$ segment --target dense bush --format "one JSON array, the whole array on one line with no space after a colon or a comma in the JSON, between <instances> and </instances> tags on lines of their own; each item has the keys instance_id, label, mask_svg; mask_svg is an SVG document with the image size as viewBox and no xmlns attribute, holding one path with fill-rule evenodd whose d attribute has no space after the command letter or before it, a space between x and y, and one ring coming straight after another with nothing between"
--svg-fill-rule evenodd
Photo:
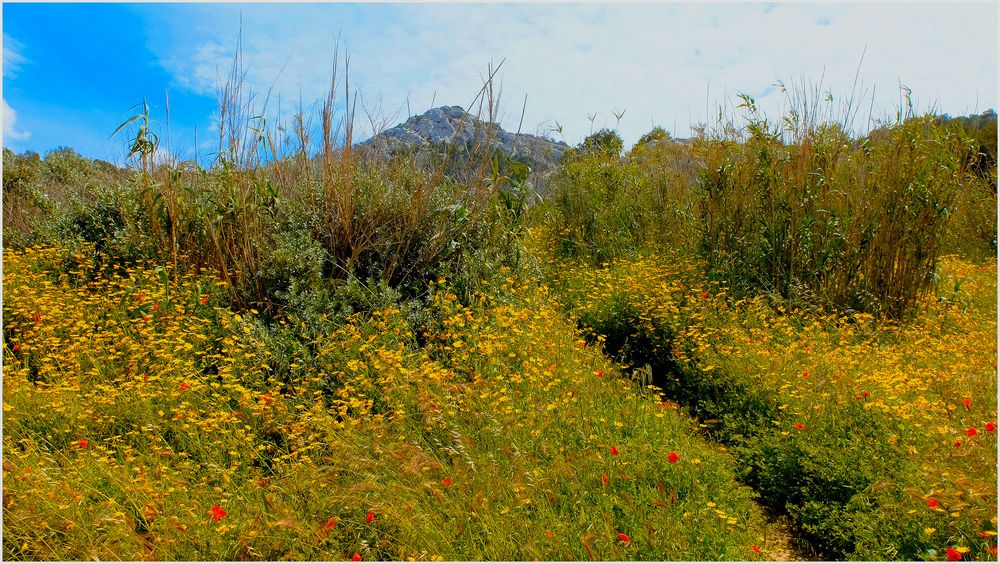
<instances>
[{"instance_id":1,"label":"dense bush","mask_svg":"<svg viewBox=\"0 0 1000 564\"><path fill-rule=\"evenodd\" d=\"M643 146L633 151L623 160L604 152L582 154L567 160L550 181L554 194L546 224L551 237L558 241L558 252L563 256L585 257L598 264L613 258L628 256L644 248L691 247L696 237L696 202L692 185L694 175L689 148L684 144L672 143L654 146Z\"/></svg>"},{"instance_id":2,"label":"dense bush","mask_svg":"<svg viewBox=\"0 0 1000 564\"><path fill-rule=\"evenodd\" d=\"M731 139L707 139L695 149L704 164L698 185L701 192L702 251L713 269L736 291L771 293L799 303L820 303L898 318L907 312L930 283L948 218L960 190L970 182L970 176L960 157L964 140L952 131L935 127L930 119L912 119L856 144L835 125L824 125L808 131L791 145L783 144L779 132L762 121L751 121L740 144Z\"/></svg>"}]
</instances>

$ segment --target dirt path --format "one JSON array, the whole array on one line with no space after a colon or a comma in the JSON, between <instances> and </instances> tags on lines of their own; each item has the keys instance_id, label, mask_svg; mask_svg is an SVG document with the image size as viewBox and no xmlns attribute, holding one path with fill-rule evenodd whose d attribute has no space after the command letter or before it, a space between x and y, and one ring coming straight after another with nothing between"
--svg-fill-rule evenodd
<instances>
[{"instance_id":1,"label":"dirt path","mask_svg":"<svg viewBox=\"0 0 1000 564\"><path fill-rule=\"evenodd\" d=\"M823 559L796 541L793 528L787 516L778 514L766 507L760 506L767 521L767 525L765 530L764 555L768 560L779 562L810 561L822 561Z\"/></svg>"}]
</instances>

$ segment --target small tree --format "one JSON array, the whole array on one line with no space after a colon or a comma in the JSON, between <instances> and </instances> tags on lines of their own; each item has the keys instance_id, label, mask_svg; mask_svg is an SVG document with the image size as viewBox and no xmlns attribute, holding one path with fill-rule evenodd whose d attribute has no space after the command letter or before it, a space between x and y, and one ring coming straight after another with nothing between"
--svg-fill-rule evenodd
<instances>
[{"instance_id":1,"label":"small tree","mask_svg":"<svg viewBox=\"0 0 1000 564\"><path fill-rule=\"evenodd\" d=\"M640 137L633 147L632 150L645 146L653 142L663 140L667 140L671 139L670 134L664 129L662 127L656 126L648 132Z\"/></svg>"},{"instance_id":2,"label":"small tree","mask_svg":"<svg viewBox=\"0 0 1000 564\"><path fill-rule=\"evenodd\" d=\"M577 146L578 152L583 155L604 155L616 159L620 157L624 145L622 139L615 131L607 129L603 129L586 137L581 144Z\"/></svg>"}]
</instances>

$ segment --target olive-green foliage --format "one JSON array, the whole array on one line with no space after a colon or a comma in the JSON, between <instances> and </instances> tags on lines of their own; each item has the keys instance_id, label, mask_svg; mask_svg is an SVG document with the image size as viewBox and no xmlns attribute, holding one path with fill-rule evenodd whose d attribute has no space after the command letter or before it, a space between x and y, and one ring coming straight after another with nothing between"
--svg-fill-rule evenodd
<instances>
[{"instance_id":1,"label":"olive-green foliage","mask_svg":"<svg viewBox=\"0 0 1000 564\"><path fill-rule=\"evenodd\" d=\"M4 245L13 248L23 248L30 245L60 243L67 249L82 248L91 242L97 265L101 268L112 266L118 268L138 259L151 256L153 248L148 238L149 222L137 198L137 186L129 180L126 172L106 162L84 158L68 148L59 148L48 153L43 159L31 152L18 155L4 149Z\"/></svg>"},{"instance_id":2,"label":"olive-green foliage","mask_svg":"<svg viewBox=\"0 0 1000 564\"><path fill-rule=\"evenodd\" d=\"M996 256L997 246L997 114L991 110L977 116L948 118L947 116L935 119L936 123L953 130L960 136L966 139L966 149L962 157L971 174L970 178L959 191L943 245L948 252L957 252L975 260Z\"/></svg>"},{"instance_id":3,"label":"olive-green foliage","mask_svg":"<svg viewBox=\"0 0 1000 564\"><path fill-rule=\"evenodd\" d=\"M664 129L662 127L656 126L648 132L640 137L634 145L632 151L657 141L670 140L671 138L670 134Z\"/></svg>"},{"instance_id":4,"label":"olive-green foliage","mask_svg":"<svg viewBox=\"0 0 1000 564\"><path fill-rule=\"evenodd\" d=\"M565 161L562 167L550 180L555 196L550 208L550 228L562 255L588 257L596 263L627 255L645 246L688 246L694 239L696 205L691 188L693 181L693 169L688 148L680 143L652 146L642 146L631 152L625 160L607 153L580 154Z\"/></svg>"},{"instance_id":5,"label":"olive-green foliage","mask_svg":"<svg viewBox=\"0 0 1000 564\"><path fill-rule=\"evenodd\" d=\"M695 149L704 165L699 181L701 193L702 250L712 269L737 291L765 292L798 302L828 304L897 318L906 313L930 282L947 222L960 190L970 182L970 173L961 158L965 140L951 130L934 126L930 118L909 120L855 143L836 124L814 127L796 142L787 146L780 141L780 131L769 130L765 121L752 121L742 142L729 138L703 140Z\"/></svg>"},{"instance_id":6,"label":"olive-green foliage","mask_svg":"<svg viewBox=\"0 0 1000 564\"><path fill-rule=\"evenodd\" d=\"M468 293L480 289L480 281L519 261L519 238L523 232L524 182L515 163L508 163L477 186L436 176L407 157L345 160L330 171L317 158L299 161L294 158L265 167L240 168L225 161L207 169L190 162L127 174L109 165L86 159L69 150L58 150L41 159L37 155L4 153L4 208L6 245L22 245L56 241L72 249L82 242L93 243L102 265L122 267L140 258L156 258L166 263L213 270L230 283L234 304L274 313L286 307L315 314L354 310L364 303L338 303L338 288L352 280L361 287L386 286L397 289L402 300L424 295L429 281L444 275L457 280Z\"/></svg>"},{"instance_id":7,"label":"olive-green foliage","mask_svg":"<svg viewBox=\"0 0 1000 564\"><path fill-rule=\"evenodd\" d=\"M611 158L618 158L621 154L624 145L623 141L616 131L608 129L601 129L585 138L575 149L574 153L566 153L571 156L594 156L601 155Z\"/></svg>"}]
</instances>

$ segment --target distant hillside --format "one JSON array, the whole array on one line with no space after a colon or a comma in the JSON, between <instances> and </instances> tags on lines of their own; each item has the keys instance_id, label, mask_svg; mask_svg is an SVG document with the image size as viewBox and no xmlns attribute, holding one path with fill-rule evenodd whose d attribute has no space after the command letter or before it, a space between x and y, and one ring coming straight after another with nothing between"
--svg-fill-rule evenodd
<instances>
[{"instance_id":1,"label":"distant hillside","mask_svg":"<svg viewBox=\"0 0 1000 564\"><path fill-rule=\"evenodd\" d=\"M567 144L536 135L511 133L503 130L499 125L487 123L468 113L461 106L444 106L428 110L424 114L411 117L404 122L382 132L358 145L372 148L379 154L413 153L430 163L441 157L449 145L454 142L456 149L448 172L461 172L461 166L466 163L477 144L481 142L492 129L491 143L492 148L528 166L532 183L537 184L556 168L564 152L570 148Z\"/></svg>"}]
</instances>

